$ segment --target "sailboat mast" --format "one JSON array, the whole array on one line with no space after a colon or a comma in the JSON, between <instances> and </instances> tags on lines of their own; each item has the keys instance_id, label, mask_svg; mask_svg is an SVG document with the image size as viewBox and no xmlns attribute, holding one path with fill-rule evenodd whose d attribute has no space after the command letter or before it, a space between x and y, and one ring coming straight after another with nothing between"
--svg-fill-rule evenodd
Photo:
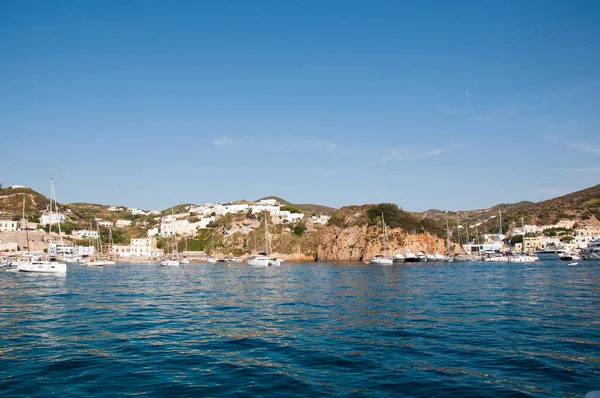
<instances>
[{"instance_id":1,"label":"sailboat mast","mask_svg":"<svg viewBox=\"0 0 600 398\"><path fill-rule=\"evenodd\" d=\"M267 224L267 214L266 210L264 214L265 228L265 250L267 257L269 253L269 248Z\"/></svg>"},{"instance_id":2,"label":"sailboat mast","mask_svg":"<svg viewBox=\"0 0 600 398\"><path fill-rule=\"evenodd\" d=\"M25 194L23 197L23 219L25 224L26 238L27 246L28 250L28 254L30 254L30 246L29 242L28 231L27 220L25 216Z\"/></svg>"},{"instance_id":3,"label":"sailboat mast","mask_svg":"<svg viewBox=\"0 0 600 398\"><path fill-rule=\"evenodd\" d=\"M500 223L499 234L502 235L502 213L500 209L499 212L499 221Z\"/></svg>"},{"instance_id":4,"label":"sailboat mast","mask_svg":"<svg viewBox=\"0 0 600 398\"><path fill-rule=\"evenodd\" d=\"M51 195L54 201L55 208L57 216L58 229L59 233L59 241L61 246L64 247L61 228L60 218L60 214L57 203L56 198L55 192L53 184L53 175L52 173L51 182Z\"/></svg>"},{"instance_id":5,"label":"sailboat mast","mask_svg":"<svg viewBox=\"0 0 600 398\"><path fill-rule=\"evenodd\" d=\"M389 257L389 238L387 234L386 224L385 223L384 218L384 214L382 211L382 224L384 244L384 255L387 257Z\"/></svg>"},{"instance_id":6,"label":"sailboat mast","mask_svg":"<svg viewBox=\"0 0 600 398\"><path fill-rule=\"evenodd\" d=\"M450 241L449 226L447 217L446 216L447 237L446 242L447 250L449 250L450 246Z\"/></svg>"},{"instance_id":7,"label":"sailboat mast","mask_svg":"<svg viewBox=\"0 0 600 398\"><path fill-rule=\"evenodd\" d=\"M99 227L99 223L96 219L97 223L98 241L100 255L103 255L102 249L101 236Z\"/></svg>"}]
</instances>

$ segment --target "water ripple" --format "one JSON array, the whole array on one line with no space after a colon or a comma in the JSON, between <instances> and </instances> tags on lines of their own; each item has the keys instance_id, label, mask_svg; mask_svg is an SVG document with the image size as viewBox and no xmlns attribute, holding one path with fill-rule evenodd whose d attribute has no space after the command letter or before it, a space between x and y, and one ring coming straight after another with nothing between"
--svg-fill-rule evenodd
<instances>
[{"instance_id":1,"label":"water ripple","mask_svg":"<svg viewBox=\"0 0 600 398\"><path fill-rule=\"evenodd\" d=\"M120 265L103 269L71 266L66 277L3 273L0 277L0 357L0 376L2 396L66 395L71 396L250 396L441 396L584 396L586 392L600 388L600 289L600 267L593 264L572 268L558 262L526 265L471 263L446 265L366 266L362 264L288 264L280 268L256 269L240 265L230 267L198 265L172 269L149 265Z\"/></svg>"}]
</instances>

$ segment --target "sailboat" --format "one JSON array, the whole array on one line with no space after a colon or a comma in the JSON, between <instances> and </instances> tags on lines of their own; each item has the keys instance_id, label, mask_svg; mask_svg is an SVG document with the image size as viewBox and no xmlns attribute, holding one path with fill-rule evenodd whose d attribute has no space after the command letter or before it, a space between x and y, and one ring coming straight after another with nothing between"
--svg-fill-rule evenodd
<instances>
[{"instance_id":1,"label":"sailboat","mask_svg":"<svg viewBox=\"0 0 600 398\"><path fill-rule=\"evenodd\" d=\"M215 244L214 227L212 230L212 249L211 256L207 257L206 262L209 263L213 264L217 262L217 260L215 256L214 257L215 251Z\"/></svg>"},{"instance_id":2,"label":"sailboat","mask_svg":"<svg viewBox=\"0 0 600 398\"><path fill-rule=\"evenodd\" d=\"M381 215L382 217L383 243L384 254L379 254L374 256L370 261L371 264L389 265L393 265L393 260L389 255L390 248L389 245L389 239L388 237L383 211Z\"/></svg>"},{"instance_id":3,"label":"sailboat","mask_svg":"<svg viewBox=\"0 0 600 398\"><path fill-rule=\"evenodd\" d=\"M266 211L264 216L265 226L265 252L262 252L255 256L249 257L247 264L249 265L257 267L280 266L283 259L270 258L268 254L270 250L269 237L267 223L267 213Z\"/></svg>"},{"instance_id":4,"label":"sailboat","mask_svg":"<svg viewBox=\"0 0 600 398\"><path fill-rule=\"evenodd\" d=\"M98 243L98 251L99 255L88 256L84 257L79 260L79 264L83 265L94 266L115 265L116 261L112 260L111 256L112 246L112 231L110 231L109 250L108 258L105 258L102 252L102 244L100 231L99 227L99 223L97 221Z\"/></svg>"},{"instance_id":5,"label":"sailboat","mask_svg":"<svg viewBox=\"0 0 600 398\"><path fill-rule=\"evenodd\" d=\"M190 262L190 260L184 256L184 258L180 260L180 264L189 264ZM185 250L187 253L187 237L185 237Z\"/></svg>"},{"instance_id":6,"label":"sailboat","mask_svg":"<svg viewBox=\"0 0 600 398\"><path fill-rule=\"evenodd\" d=\"M173 231L171 237L171 254L162 259L159 263L162 266L170 266L179 267L180 263L178 256L177 244L176 242L175 235L175 231ZM172 215L173 213L173 208L172 210Z\"/></svg>"},{"instance_id":7,"label":"sailboat","mask_svg":"<svg viewBox=\"0 0 600 398\"><path fill-rule=\"evenodd\" d=\"M56 245L50 243L52 219L52 206L54 203L54 208L59 215L58 207L56 201L53 183L53 174L51 180L49 214L50 212L48 243L48 254L45 258L31 255L29 257L29 261L22 261L17 264L16 270L20 272L39 273L66 274L67 270L67 264L57 261ZM58 218L58 226L59 234L62 244L62 235L60 227L60 217Z\"/></svg>"}]
</instances>

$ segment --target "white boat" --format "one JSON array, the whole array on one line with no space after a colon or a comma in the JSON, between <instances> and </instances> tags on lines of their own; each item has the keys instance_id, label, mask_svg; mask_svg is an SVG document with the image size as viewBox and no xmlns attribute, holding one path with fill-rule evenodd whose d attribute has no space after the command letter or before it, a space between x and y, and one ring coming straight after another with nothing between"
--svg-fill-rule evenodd
<instances>
[{"instance_id":1,"label":"white boat","mask_svg":"<svg viewBox=\"0 0 600 398\"><path fill-rule=\"evenodd\" d=\"M159 264L162 266L168 266L175 267L179 267L180 263L178 260L173 259L169 258L164 258L166 259L161 260Z\"/></svg>"},{"instance_id":2,"label":"white boat","mask_svg":"<svg viewBox=\"0 0 600 398\"><path fill-rule=\"evenodd\" d=\"M522 254L517 254L515 255L510 255L507 260L508 262L517 263L529 263L537 261L539 261L538 257L534 255Z\"/></svg>"},{"instance_id":3,"label":"white boat","mask_svg":"<svg viewBox=\"0 0 600 398\"><path fill-rule=\"evenodd\" d=\"M408 249L405 255L404 256L404 261L407 262L418 262L419 260L417 256Z\"/></svg>"},{"instance_id":4,"label":"white boat","mask_svg":"<svg viewBox=\"0 0 600 398\"><path fill-rule=\"evenodd\" d=\"M55 260L51 257L47 259L40 259L32 256L31 261L27 262L20 262L17 266L16 270L20 272L39 273L62 274L67 274L67 264L59 262Z\"/></svg>"},{"instance_id":5,"label":"white boat","mask_svg":"<svg viewBox=\"0 0 600 398\"><path fill-rule=\"evenodd\" d=\"M56 260L56 245L51 245L50 235L51 237L52 223L49 224L48 241L49 242L48 251L49 255L44 258L34 256L30 254L28 261L19 261L16 266L16 270L19 272L38 273L51 274L67 274L67 264ZM50 220L52 220L53 205L57 214L59 213L53 183L53 176L52 174L50 186L50 203L49 207L50 215ZM58 217L58 229L62 245L62 235L60 227L60 217ZM23 213L25 213L25 203L24 201L23 209ZM26 224L25 225L26 233L28 229Z\"/></svg>"},{"instance_id":6,"label":"white boat","mask_svg":"<svg viewBox=\"0 0 600 398\"><path fill-rule=\"evenodd\" d=\"M375 255L370 261L370 264L388 265L392 265L394 261L393 260L393 259L386 256L382 254L377 254L379 255Z\"/></svg>"},{"instance_id":7,"label":"white boat","mask_svg":"<svg viewBox=\"0 0 600 398\"><path fill-rule=\"evenodd\" d=\"M405 257L401 253L397 253L392 256L392 259L394 263L403 262L405 261Z\"/></svg>"},{"instance_id":8,"label":"white boat","mask_svg":"<svg viewBox=\"0 0 600 398\"><path fill-rule=\"evenodd\" d=\"M428 260L428 258L426 254L420 251L421 252L418 252L416 256L419 262L427 262Z\"/></svg>"},{"instance_id":9,"label":"white boat","mask_svg":"<svg viewBox=\"0 0 600 398\"><path fill-rule=\"evenodd\" d=\"M436 260L435 255L431 254L426 254L427 261L429 262L433 262L437 261L437 258Z\"/></svg>"},{"instance_id":10,"label":"white boat","mask_svg":"<svg viewBox=\"0 0 600 398\"><path fill-rule=\"evenodd\" d=\"M249 257L247 264L254 267L261 268L271 266L280 266L284 259L278 258L273 258L269 257L270 240L269 238L267 222L267 214L265 211L264 215L265 229L265 252L262 252L255 256Z\"/></svg>"},{"instance_id":11,"label":"white boat","mask_svg":"<svg viewBox=\"0 0 600 398\"><path fill-rule=\"evenodd\" d=\"M508 262L508 258L502 255L491 255L493 256L486 257L482 260L485 262Z\"/></svg>"},{"instance_id":12,"label":"white boat","mask_svg":"<svg viewBox=\"0 0 600 398\"><path fill-rule=\"evenodd\" d=\"M584 249L582 258L586 260L600 260L600 239L596 239L590 242L589 242L586 249Z\"/></svg>"},{"instance_id":13,"label":"white boat","mask_svg":"<svg viewBox=\"0 0 600 398\"><path fill-rule=\"evenodd\" d=\"M206 263L217 263L217 259L211 256L206 258Z\"/></svg>"},{"instance_id":14,"label":"white boat","mask_svg":"<svg viewBox=\"0 0 600 398\"><path fill-rule=\"evenodd\" d=\"M540 260L560 260L560 257L567 251L563 247L551 246L547 246L546 248L539 250L534 253Z\"/></svg>"},{"instance_id":15,"label":"white boat","mask_svg":"<svg viewBox=\"0 0 600 398\"><path fill-rule=\"evenodd\" d=\"M446 257L444 255L437 253L436 253L433 255L434 259L433 261L442 262L446 261Z\"/></svg>"},{"instance_id":16,"label":"white boat","mask_svg":"<svg viewBox=\"0 0 600 398\"><path fill-rule=\"evenodd\" d=\"M186 258L184 258L180 260L180 264L190 264L190 260Z\"/></svg>"},{"instance_id":17,"label":"white boat","mask_svg":"<svg viewBox=\"0 0 600 398\"><path fill-rule=\"evenodd\" d=\"M386 265L393 265L393 259L389 255L390 248L389 245L389 239L383 213L382 211L381 215L382 221L383 243L384 254L378 254L373 257L370 261L371 264Z\"/></svg>"},{"instance_id":18,"label":"white boat","mask_svg":"<svg viewBox=\"0 0 600 398\"><path fill-rule=\"evenodd\" d=\"M564 253L560 253L559 255L559 259L562 261L579 261L582 259L581 258L578 254L570 252L571 251L565 251Z\"/></svg>"}]
</instances>

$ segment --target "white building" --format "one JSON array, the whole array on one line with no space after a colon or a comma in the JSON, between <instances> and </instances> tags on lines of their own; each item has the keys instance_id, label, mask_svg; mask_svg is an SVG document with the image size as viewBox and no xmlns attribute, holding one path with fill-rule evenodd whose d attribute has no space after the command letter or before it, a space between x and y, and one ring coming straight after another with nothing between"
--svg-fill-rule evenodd
<instances>
[{"instance_id":1,"label":"white building","mask_svg":"<svg viewBox=\"0 0 600 398\"><path fill-rule=\"evenodd\" d=\"M94 246L76 246L73 251L73 255L78 256L93 256L96 251Z\"/></svg>"},{"instance_id":2,"label":"white building","mask_svg":"<svg viewBox=\"0 0 600 398\"><path fill-rule=\"evenodd\" d=\"M144 211L140 209L134 208L128 208L127 210L133 215L145 215L148 214Z\"/></svg>"},{"instance_id":3,"label":"white building","mask_svg":"<svg viewBox=\"0 0 600 398\"><path fill-rule=\"evenodd\" d=\"M277 200L275 199L263 199L259 201L258 200L257 205L266 206L274 206L277 204Z\"/></svg>"},{"instance_id":4,"label":"white building","mask_svg":"<svg viewBox=\"0 0 600 398\"><path fill-rule=\"evenodd\" d=\"M108 209L108 211L112 212L116 212L124 210L123 209L119 207L114 206L110 206Z\"/></svg>"},{"instance_id":5,"label":"white building","mask_svg":"<svg viewBox=\"0 0 600 398\"><path fill-rule=\"evenodd\" d=\"M0 219L0 231L3 232L12 232L17 230L18 226L18 221L14 221L9 219Z\"/></svg>"},{"instance_id":6,"label":"white building","mask_svg":"<svg viewBox=\"0 0 600 398\"><path fill-rule=\"evenodd\" d=\"M133 221L129 220L120 219L115 221L115 227L124 227L131 226L132 222Z\"/></svg>"},{"instance_id":7,"label":"white building","mask_svg":"<svg viewBox=\"0 0 600 398\"><path fill-rule=\"evenodd\" d=\"M195 235L197 230L197 226L195 223L191 223L187 220L173 220L175 221L162 222L160 228L160 235L164 237L168 236L179 235Z\"/></svg>"},{"instance_id":8,"label":"white building","mask_svg":"<svg viewBox=\"0 0 600 398\"><path fill-rule=\"evenodd\" d=\"M107 227L112 227L113 225L113 223L109 221L97 220L97 224L100 226Z\"/></svg>"},{"instance_id":9,"label":"white building","mask_svg":"<svg viewBox=\"0 0 600 398\"><path fill-rule=\"evenodd\" d=\"M280 211L280 206L272 205L264 205L259 204L251 206L250 207L250 208L253 214L261 213L266 211L267 212L275 212Z\"/></svg>"},{"instance_id":10,"label":"white building","mask_svg":"<svg viewBox=\"0 0 600 398\"><path fill-rule=\"evenodd\" d=\"M324 215L317 216L312 216L312 220L313 224L326 224L330 218L330 217L325 215Z\"/></svg>"},{"instance_id":11,"label":"white building","mask_svg":"<svg viewBox=\"0 0 600 398\"><path fill-rule=\"evenodd\" d=\"M85 230L73 230L72 232L72 236L76 238L89 238L98 239L99 235L98 231L92 230L87 230L83 229Z\"/></svg>"},{"instance_id":12,"label":"white building","mask_svg":"<svg viewBox=\"0 0 600 398\"><path fill-rule=\"evenodd\" d=\"M155 252L157 248L156 245L156 239L152 237L150 238L146 238L132 239L130 245L130 252L132 257L153 257L153 252Z\"/></svg>"},{"instance_id":13,"label":"white building","mask_svg":"<svg viewBox=\"0 0 600 398\"><path fill-rule=\"evenodd\" d=\"M294 223L304 218L305 214L303 213L292 213L288 215L287 214L286 221L290 223Z\"/></svg>"},{"instance_id":14,"label":"white building","mask_svg":"<svg viewBox=\"0 0 600 398\"><path fill-rule=\"evenodd\" d=\"M66 217L62 214L58 213L53 213L51 214L42 214L40 222L40 224L45 225L52 224L56 224L60 222L64 222Z\"/></svg>"},{"instance_id":15,"label":"white building","mask_svg":"<svg viewBox=\"0 0 600 398\"><path fill-rule=\"evenodd\" d=\"M209 224L215 220L215 217L213 216L209 217L207 217L201 218L199 222L195 223L197 228L201 228L202 229L207 228Z\"/></svg>"},{"instance_id":16,"label":"white building","mask_svg":"<svg viewBox=\"0 0 600 398\"><path fill-rule=\"evenodd\" d=\"M156 228L152 228L147 231L147 236L150 237L155 236L159 234L159 229L157 226Z\"/></svg>"}]
</instances>

